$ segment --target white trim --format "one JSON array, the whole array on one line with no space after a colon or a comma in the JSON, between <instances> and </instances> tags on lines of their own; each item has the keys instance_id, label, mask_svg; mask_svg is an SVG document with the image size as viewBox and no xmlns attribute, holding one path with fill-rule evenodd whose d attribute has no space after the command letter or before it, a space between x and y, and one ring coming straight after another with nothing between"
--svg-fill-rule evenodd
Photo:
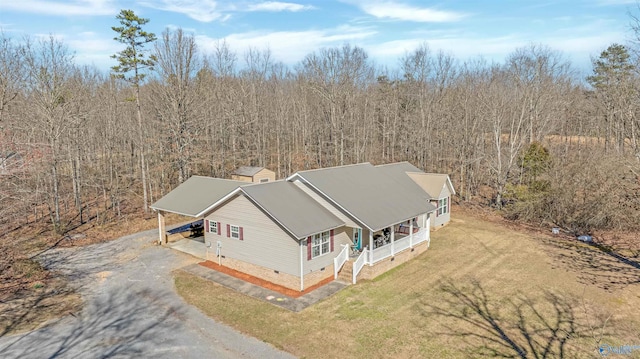
<instances>
[{"instance_id":1,"label":"white trim","mask_svg":"<svg viewBox=\"0 0 640 359\"><path fill-rule=\"evenodd\" d=\"M233 224L229 224L229 238L233 239L240 240L240 226ZM234 227L237 228L237 237L234 237L233 234L234 233L233 229Z\"/></svg>"},{"instance_id":2,"label":"white trim","mask_svg":"<svg viewBox=\"0 0 640 359\"><path fill-rule=\"evenodd\" d=\"M266 213L271 220L275 222L283 228L294 238L298 240L306 239L308 236L312 236L318 232L305 235L301 237L297 237L295 233L282 223L257 201L241 188L239 188L244 196L252 203L260 209L265 213ZM346 225L344 223L340 223L339 225L325 229L319 232L328 231L339 228Z\"/></svg>"},{"instance_id":3,"label":"white trim","mask_svg":"<svg viewBox=\"0 0 640 359\"><path fill-rule=\"evenodd\" d=\"M157 212L158 211L162 211L166 212L173 213L189 217L198 218L201 216L190 214L188 214L171 210L166 209L157 207L149 207L152 209Z\"/></svg>"},{"instance_id":4,"label":"white trim","mask_svg":"<svg viewBox=\"0 0 640 359\"><path fill-rule=\"evenodd\" d=\"M446 179L446 183L448 184L451 194L451 195L455 195L456 193L449 176L447 174Z\"/></svg>"},{"instance_id":5,"label":"white trim","mask_svg":"<svg viewBox=\"0 0 640 359\"><path fill-rule=\"evenodd\" d=\"M299 243L300 251L299 249L300 255L300 291L302 292L304 289L304 265L303 248L302 241L307 239L302 239L298 241Z\"/></svg>"},{"instance_id":6,"label":"white trim","mask_svg":"<svg viewBox=\"0 0 640 359\"><path fill-rule=\"evenodd\" d=\"M207 229L206 230L207 232L216 234L217 236L218 232L218 223L217 221L207 220L207 222L209 225ZM212 225L213 224L215 224L215 231L211 231Z\"/></svg>"},{"instance_id":7,"label":"white trim","mask_svg":"<svg viewBox=\"0 0 640 359\"><path fill-rule=\"evenodd\" d=\"M197 214L196 217L204 217L204 215L211 211L220 204L232 197L240 191L243 189L239 187L234 190L217 201L202 211Z\"/></svg>"},{"instance_id":8,"label":"white trim","mask_svg":"<svg viewBox=\"0 0 640 359\"><path fill-rule=\"evenodd\" d=\"M311 240L310 244L311 246L311 260L322 257L331 253L332 253L331 248L331 230L327 230L322 232L316 233L310 236ZM328 250L324 253L322 253L322 249L324 244L325 244L324 239L324 234L327 233L328 235L326 244L328 245ZM320 251L320 255L314 256L314 247L319 247ZM319 236L320 242L320 244L316 245L313 243L314 239L315 236Z\"/></svg>"},{"instance_id":9,"label":"white trim","mask_svg":"<svg viewBox=\"0 0 640 359\"><path fill-rule=\"evenodd\" d=\"M288 182L289 181L297 176L300 181L304 184L307 184L318 192L323 197L334 205L348 214L352 219L365 227L370 230L374 230L367 225L360 219L342 206L336 201L323 192L298 173L296 173L287 178Z\"/></svg>"}]
</instances>

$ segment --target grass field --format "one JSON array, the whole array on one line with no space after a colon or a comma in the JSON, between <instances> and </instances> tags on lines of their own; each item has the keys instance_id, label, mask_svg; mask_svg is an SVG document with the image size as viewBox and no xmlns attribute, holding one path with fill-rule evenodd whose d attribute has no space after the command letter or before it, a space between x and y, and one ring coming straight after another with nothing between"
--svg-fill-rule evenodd
<instances>
[{"instance_id":1,"label":"grass field","mask_svg":"<svg viewBox=\"0 0 640 359\"><path fill-rule=\"evenodd\" d=\"M599 345L640 345L640 268L635 261L626 261L570 239L517 231L504 226L497 220L484 220L469 214L455 212L450 225L432 234L431 248L419 257L371 281L363 281L299 313L291 313L267 303L248 297L181 271L175 272L175 285L184 299L214 318L302 358L408 358L529 357L597 358ZM638 350L626 358L640 358Z\"/></svg>"}]
</instances>

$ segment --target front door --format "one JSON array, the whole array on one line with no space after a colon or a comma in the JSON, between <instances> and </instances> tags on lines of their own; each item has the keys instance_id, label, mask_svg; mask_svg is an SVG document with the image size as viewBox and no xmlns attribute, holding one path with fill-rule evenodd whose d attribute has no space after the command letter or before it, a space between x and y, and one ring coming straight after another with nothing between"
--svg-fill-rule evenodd
<instances>
[{"instance_id":1,"label":"front door","mask_svg":"<svg viewBox=\"0 0 640 359\"><path fill-rule=\"evenodd\" d=\"M359 228L353 228L353 242L357 250L361 250L362 244L361 237L362 239L362 230Z\"/></svg>"}]
</instances>

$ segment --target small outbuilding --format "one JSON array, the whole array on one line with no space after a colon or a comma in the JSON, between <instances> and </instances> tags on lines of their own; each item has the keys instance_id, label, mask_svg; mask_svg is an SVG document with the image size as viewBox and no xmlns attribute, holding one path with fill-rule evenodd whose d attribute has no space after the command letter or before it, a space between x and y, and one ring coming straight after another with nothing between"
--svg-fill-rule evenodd
<instances>
[{"instance_id":1,"label":"small outbuilding","mask_svg":"<svg viewBox=\"0 0 640 359\"><path fill-rule=\"evenodd\" d=\"M232 173L231 179L237 181L249 182L256 183L262 183L271 182L275 181L275 172L274 172L263 167L244 166L240 167Z\"/></svg>"}]
</instances>

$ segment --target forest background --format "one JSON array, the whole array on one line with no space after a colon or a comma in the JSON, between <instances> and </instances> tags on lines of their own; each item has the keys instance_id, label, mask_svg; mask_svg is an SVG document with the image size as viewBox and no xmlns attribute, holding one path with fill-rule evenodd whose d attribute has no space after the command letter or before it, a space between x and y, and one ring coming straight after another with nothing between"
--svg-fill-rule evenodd
<instances>
[{"instance_id":1,"label":"forest background","mask_svg":"<svg viewBox=\"0 0 640 359\"><path fill-rule=\"evenodd\" d=\"M225 178L242 165L263 166L274 170L279 179L300 170L343 165L367 161L378 164L407 160L427 172L448 173L456 189L455 203L499 211L505 218L544 228L557 227L572 235L606 233L615 240L636 233L640 226L640 65L639 20L631 13L629 44L612 44L592 59L592 74L585 79L562 53L539 43L516 49L500 63L477 59L461 61L446 53L430 51L427 43L399 58L397 68L378 66L363 49L350 44L317 50L292 67L273 60L270 50L250 49L238 55L223 41L209 54L198 50L194 37L177 28L155 36L142 30L147 21L123 10L118 18L122 27L114 27L116 39L128 47L115 56L111 74L76 64L72 51L57 37L16 39L0 33L0 238L5 249L22 229L38 227L39 234L55 240L80 229L118 223L129 217L152 217L148 206L194 174Z\"/></svg>"}]
</instances>

